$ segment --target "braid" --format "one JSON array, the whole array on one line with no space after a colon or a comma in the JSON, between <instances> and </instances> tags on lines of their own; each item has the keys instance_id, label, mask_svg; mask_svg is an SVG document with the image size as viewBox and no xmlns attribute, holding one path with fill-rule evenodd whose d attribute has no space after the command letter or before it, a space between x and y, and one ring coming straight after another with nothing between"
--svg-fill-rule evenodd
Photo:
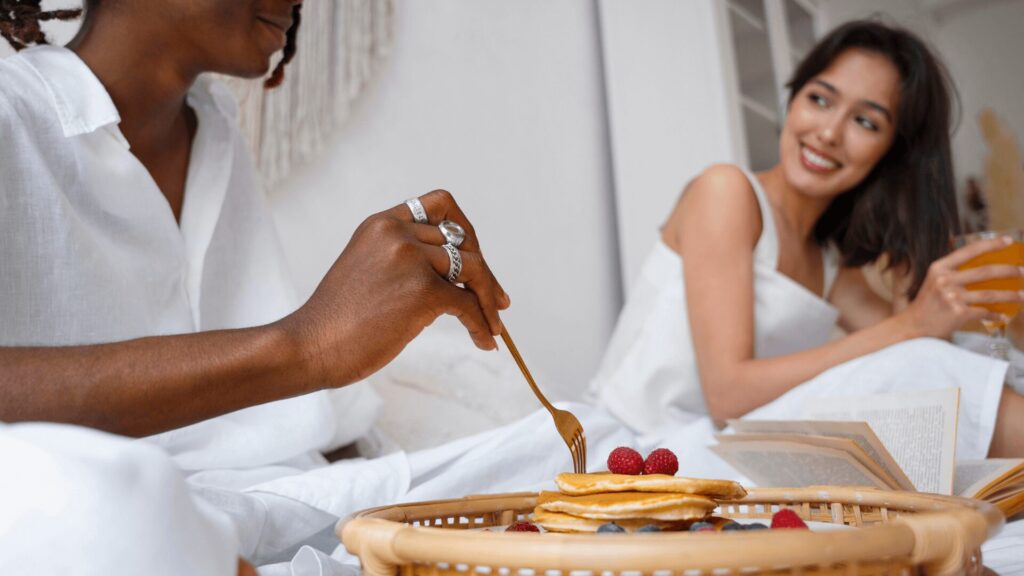
<instances>
[{"instance_id":1,"label":"braid","mask_svg":"<svg viewBox=\"0 0 1024 576\"><path fill-rule=\"evenodd\" d=\"M43 11L41 7L41 0L0 0L0 35L16 50L20 50L34 44L48 44L46 37L40 26L40 22L51 20L71 20L81 15L81 9Z\"/></svg>"},{"instance_id":2,"label":"braid","mask_svg":"<svg viewBox=\"0 0 1024 576\"><path fill-rule=\"evenodd\" d=\"M280 86L284 79L284 67L294 58L297 48L297 32L301 22L301 4L298 4L293 7L293 22L286 35L286 44L283 50L283 56L271 75L264 83L265 89L271 89Z\"/></svg>"}]
</instances>

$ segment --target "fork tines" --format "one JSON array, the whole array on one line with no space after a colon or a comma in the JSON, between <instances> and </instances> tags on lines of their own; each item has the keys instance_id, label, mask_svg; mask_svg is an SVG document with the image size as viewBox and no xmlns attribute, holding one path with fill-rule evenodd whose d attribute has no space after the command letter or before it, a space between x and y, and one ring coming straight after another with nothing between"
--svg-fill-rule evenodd
<instances>
[{"instance_id":1,"label":"fork tines","mask_svg":"<svg viewBox=\"0 0 1024 576\"><path fill-rule=\"evenodd\" d=\"M586 437L581 429L580 434L574 435L571 445L569 446L572 457L574 468L574 472L582 474L586 472Z\"/></svg>"}]
</instances>

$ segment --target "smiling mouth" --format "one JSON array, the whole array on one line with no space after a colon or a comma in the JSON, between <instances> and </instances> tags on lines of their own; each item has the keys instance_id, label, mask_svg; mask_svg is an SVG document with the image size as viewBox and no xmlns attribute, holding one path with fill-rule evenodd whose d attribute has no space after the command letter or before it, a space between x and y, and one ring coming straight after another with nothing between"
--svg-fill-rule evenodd
<instances>
[{"instance_id":1,"label":"smiling mouth","mask_svg":"<svg viewBox=\"0 0 1024 576\"><path fill-rule=\"evenodd\" d=\"M831 172L839 169L842 165L834 159L819 151L813 149L807 145L801 144L800 149L801 160L804 165L813 171L820 172Z\"/></svg>"}]
</instances>

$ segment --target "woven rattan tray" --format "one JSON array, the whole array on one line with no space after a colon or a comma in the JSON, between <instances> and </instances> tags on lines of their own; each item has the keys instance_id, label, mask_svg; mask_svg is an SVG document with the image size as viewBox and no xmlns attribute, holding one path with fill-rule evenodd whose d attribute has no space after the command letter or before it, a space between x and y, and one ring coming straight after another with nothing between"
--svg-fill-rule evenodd
<instances>
[{"instance_id":1,"label":"woven rattan tray","mask_svg":"<svg viewBox=\"0 0 1024 576\"><path fill-rule=\"evenodd\" d=\"M713 574L982 574L980 545L1003 526L1003 514L986 502L926 494L831 486L827 487L752 489L744 500L722 503L714 514L737 519L768 518L781 507L794 509L804 520L850 525L860 529L825 531L785 530L706 533L670 532L650 534L615 534L501 533L467 529L506 525L531 514L538 495L531 493L472 496L461 499L396 505L365 510L340 521L335 530L350 553L360 556L365 576L445 576L486 574L500 576L520 574L576 576L583 570L595 576L633 575L678 576Z\"/></svg>"}]
</instances>

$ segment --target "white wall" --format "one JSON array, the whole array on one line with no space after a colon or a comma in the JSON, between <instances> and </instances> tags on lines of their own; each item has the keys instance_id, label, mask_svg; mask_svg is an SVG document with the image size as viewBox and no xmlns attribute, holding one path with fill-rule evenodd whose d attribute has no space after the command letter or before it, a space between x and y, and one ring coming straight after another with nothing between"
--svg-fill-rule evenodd
<instances>
[{"instance_id":1,"label":"white wall","mask_svg":"<svg viewBox=\"0 0 1024 576\"><path fill-rule=\"evenodd\" d=\"M933 24L933 41L941 52L960 93L963 110L963 119L953 141L953 152L959 183L962 187L966 177L970 175L981 175L987 151L977 121L978 114L984 107L991 107L1010 129L1014 131L1020 145L1024 136L1024 37L1021 33L1021 27L1024 22L1024 1L1023 0L976 2L973 8L951 11Z\"/></svg>"},{"instance_id":2,"label":"white wall","mask_svg":"<svg viewBox=\"0 0 1024 576\"><path fill-rule=\"evenodd\" d=\"M614 165L614 176L623 281L627 293L658 235L658 229L667 217L685 184L710 163L736 161L739 157L734 136L721 128L729 125L722 55L717 35L716 0L643 0L600 0L601 20Z\"/></svg>"},{"instance_id":3,"label":"white wall","mask_svg":"<svg viewBox=\"0 0 1024 576\"><path fill-rule=\"evenodd\" d=\"M411 0L397 2L395 40L388 62L322 161L282 185L274 198L297 278L306 292L311 290L364 216L440 186L451 190L478 229L491 267L512 297L513 306L502 317L542 387L558 396L576 396L595 370L621 303L595 7L591 1Z\"/></svg>"}]
</instances>

